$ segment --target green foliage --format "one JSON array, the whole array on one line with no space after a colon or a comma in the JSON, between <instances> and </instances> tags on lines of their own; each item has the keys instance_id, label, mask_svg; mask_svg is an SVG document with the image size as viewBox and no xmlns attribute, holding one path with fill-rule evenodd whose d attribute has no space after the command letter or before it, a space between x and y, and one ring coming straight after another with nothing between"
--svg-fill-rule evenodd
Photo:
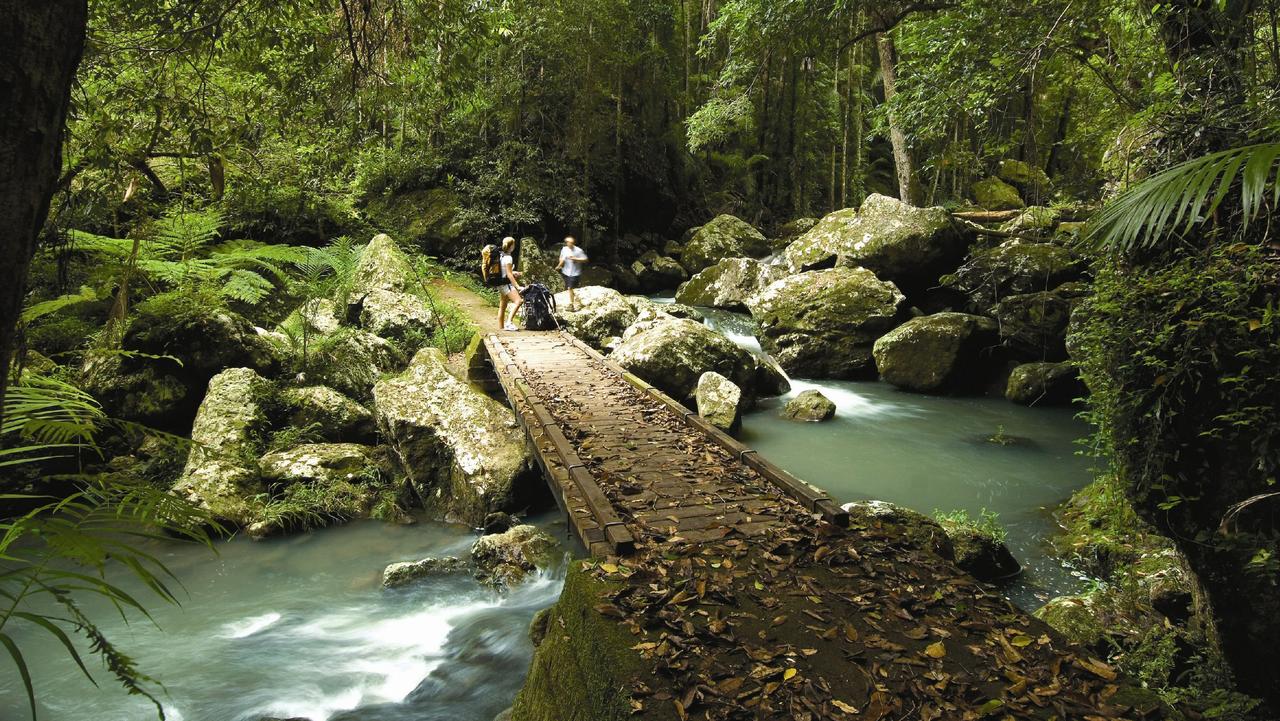
<instances>
[{"instance_id":1,"label":"green foliage","mask_svg":"<svg viewBox=\"0 0 1280 721\"><path fill-rule=\"evenodd\" d=\"M325 429L318 423L312 423L305 426L286 426L272 432L264 450L268 453L289 450L305 444L322 442Z\"/></svg>"},{"instance_id":2,"label":"green foliage","mask_svg":"<svg viewBox=\"0 0 1280 721\"><path fill-rule=\"evenodd\" d=\"M997 512L982 508L976 516L971 516L965 509L958 509L947 511L935 509L932 515L944 528L961 527L969 528L1003 543L1007 538L1007 529L1000 523L999 516Z\"/></svg>"}]
</instances>

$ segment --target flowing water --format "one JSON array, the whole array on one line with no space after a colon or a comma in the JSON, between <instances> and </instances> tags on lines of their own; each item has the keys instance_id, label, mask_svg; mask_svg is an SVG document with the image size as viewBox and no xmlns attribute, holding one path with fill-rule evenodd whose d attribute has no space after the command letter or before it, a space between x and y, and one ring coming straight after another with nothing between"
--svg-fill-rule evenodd
<instances>
[{"instance_id":1,"label":"flowing water","mask_svg":"<svg viewBox=\"0 0 1280 721\"><path fill-rule=\"evenodd\" d=\"M108 637L167 685L168 695L162 699L168 718L178 721L257 721L264 716L357 721L488 721L512 703L533 654L526 630L535 611L555 602L562 584L561 571L539 576L504 595L482 587L467 573L446 575L399 590L380 589L380 574L386 563L443 555L466 555L474 537L468 529L436 523L401 526L359 521L340 528L261 542L240 538L221 545L217 556L202 548L168 544L157 549L185 587L182 607L151 605L158 627L137 619L130 625L101 607L96 615ZM95 673L103 688L94 689L65 658L65 652L53 638L32 633L19 639L34 673L43 721L131 721L157 717L147 701L125 696L103 673ZM27 701L5 658L0 683L0 719L19 719ZM563 537L564 527L541 523L553 536Z\"/></svg>"},{"instance_id":2,"label":"flowing water","mask_svg":"<svg viewBox=\"0 0 1280 721\"><path fill-rule=\"evenodd\" d=\"M526 631L534 612L556 601L561 584L559 572L541 576L505 595L483 588L466 573L445 576L398 591L380 589L380 572L387 563L430 556L465 555L474 537L468 529L430 522L407 527L362 522L294 537L257 542L241 538L221 545L217 557L200 548L165 544L155 549L185 585L182 607L152 605L158 626L97 613L109 637L167 684L166 714L177 721L256 721L265 716L340 721L486 721L511 704L533 655ZM844 501L872 498L898 503L926 513L936 510L996 511L1026 572L1004 588L1009 597L1029 610L1053 595L1075 591L1082 582L1042 547L1053 526L1047 510L1090 480L1087 462L1074 454L1074 442L1089 430L1066 409L1027 409L996 398L950 398L901 393L882 383L793 380L790 396L766 400L744 419L742 440L788 470ZM127 697L99 672L101 690L84 681L51 638L31 634L21 638L34 674L45 721L130 721L156 717L146 701ZM838 405L837 418L822 424L793 423L777 416L785 400L808 388L817 388ZM707 310L707 322L753 352L761 352L748 316ZM20 718L26 702L18 680L8 667L0 678L0 719ZM987 442L1000 430L1020 442L1005 446ZM564 538L563 524L543 523L555 536Z\"/></svg>"}]
</instances>

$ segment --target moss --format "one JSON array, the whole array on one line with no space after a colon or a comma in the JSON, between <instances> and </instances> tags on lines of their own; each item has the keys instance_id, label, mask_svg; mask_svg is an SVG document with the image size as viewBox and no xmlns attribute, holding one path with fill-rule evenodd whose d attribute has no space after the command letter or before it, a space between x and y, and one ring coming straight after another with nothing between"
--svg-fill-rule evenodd
<instances>
[{"instance_id":1,"label":"moss","mask_svg":"<svg viewBox=\"0 0 1280 721\"><path fill-rule=\"evenodd\" d=\"M603 615L595 608L614 587L590 575L586 563L572 563L569 569L561 596L546 620L546 633L535 654L528 677L515 701L512 718L516 721L624 721L633 717L629 689L647 674L647 665L637 651L631 650L637 641L617 620ZM674 712L655 705L645 715L646 719L674 719Z\"/></svg>"}]
</instances>

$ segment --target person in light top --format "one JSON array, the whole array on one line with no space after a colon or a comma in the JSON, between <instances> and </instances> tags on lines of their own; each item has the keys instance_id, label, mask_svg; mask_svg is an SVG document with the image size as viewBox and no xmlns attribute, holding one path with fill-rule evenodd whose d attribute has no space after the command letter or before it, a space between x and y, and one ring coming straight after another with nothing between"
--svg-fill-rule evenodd
<instances>
[{"instance_id":1,"label":"person in light top","mask_svg":"<svg viewBox=\"0 0 1280 721\"><path fill-rule=\"evenodd\" d=\"M499 327L506 331L518 331L519 327L515 323L516 314L523 302L521 292L525 289L518 283L521 273L514 270L514 261L512 256L516 243L513 237L508 236L502 240L500 261L502 275L508 282L500 288L498 319ZM507 308L508 302L512 303L510 320L507 319Z\"/></svg>"},{"instance_id":2,"label":"person in light top","mask_svg":"<svg viewBox=\"0 0 1280 721\"><path fill-rule=\"evenodd\" d=\"M563 276L569 299L569 310L577 310L574 292L579 284L582 272L582 265L590 261L587 256L576 244L576 238L569 236L564 239L564 246L560 253L559 262L556 268Z\"/></svg>"}]
</instances>

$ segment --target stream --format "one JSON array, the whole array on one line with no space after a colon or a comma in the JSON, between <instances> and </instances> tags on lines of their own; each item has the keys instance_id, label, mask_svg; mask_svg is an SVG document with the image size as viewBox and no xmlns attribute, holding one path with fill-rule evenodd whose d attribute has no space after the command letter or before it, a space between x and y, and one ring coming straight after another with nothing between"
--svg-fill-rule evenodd
<instances>
[{"instance_id":1,"label":"stream","mask_svg":"<svg viewBox=\"0 0 1280 721\"><path fill-rule=\"evenodd\" d=\"M167 684L165 711L175 721L257 721L264 717L346 721L489 721L510 704L523 681L533 652L526 632L534 612L555 602L560 590L563 570L540 576L504 596L483 588L465 572L392 592L379 588L381 569L389 562L444 555L465 555L474 538L470 529L430 522L403 527L368 521L293 537L256 542L241 537L220 545L218 556L189 545L157 545L155 550L183 582L182 607L151 605L157 623L125 622L102 607L93 607L107 636ZM744 418L741 439L790 472L828 491L838 502L877 498L929 513L936 510L995 511L1025 572L1002 589L1014 602L1031 611L1052 596L1079 591L1084 582L1043 545L1054 528L1049 510L1090 480L1088 460L1075 455L1076 443L1089 429L1067 409L1028 409L997 398L923 396L900 392L883 383L793 380L791 395L766 400ZM102 688L95 689L77 671L51 637L30 633L19 637L35 676L43 721L130 721L156 717L148 701L126 696L93 665ZM785 400L810 387L820 390L838 406L836 418L823 424L796 423L778 417ZM761 351L748 316L706 310L707 323L754 352ZM16 675L8 669L0 679L0 719L23 718L26 702ZM551 515L533 521L561 539L566 531ZM986 441L998 431L1022 440L1009 446Z\"/></svg>"}]
</instances>

